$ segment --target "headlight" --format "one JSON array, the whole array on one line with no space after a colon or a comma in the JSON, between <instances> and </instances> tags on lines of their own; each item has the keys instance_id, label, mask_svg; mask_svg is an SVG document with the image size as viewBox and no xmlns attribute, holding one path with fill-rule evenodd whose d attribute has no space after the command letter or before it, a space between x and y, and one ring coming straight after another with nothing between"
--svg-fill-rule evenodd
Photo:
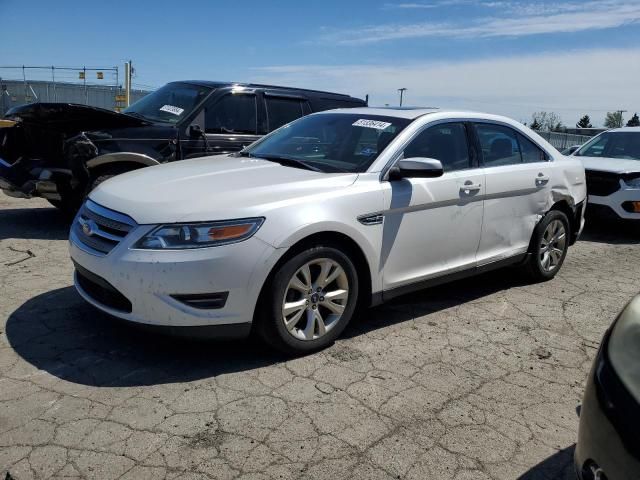
<instances>
[{"instance_id":1,"label":"headlight","mask_svg":"<svg viewBox=\"0 0 640 480\"><path fill-rule=\"evenodd\" d=\"M608 351L608 355L613 367L623 383L635 398L640 402L640 294L632 300L622 312L618 318L613 329L609 340Z\"/></svg>"},{"instance_id":2,"label":"headlight","mask_svg":"<svg viewBox=\"0 0 640 480\"><path fill-rule=\"evenodd\" d=\"M637 177L628 179L627 179L624 181L627 186L636 188L640 188L640 176Z\"/></svg>"},{"instance_id":3,"label":"headlight","mask_svg":"<svg viewBox=\"0 0 640 480\"><path fill-rule=\"evenodd\" d=\"M264 218L249 218L243 219L202 223L179 224L163 225L156 228L146 235L135 244L134 248L145 249L187 249L211 247L240 242L249 238L258 230L264 221Z\"/></svg>"}]
</instances>

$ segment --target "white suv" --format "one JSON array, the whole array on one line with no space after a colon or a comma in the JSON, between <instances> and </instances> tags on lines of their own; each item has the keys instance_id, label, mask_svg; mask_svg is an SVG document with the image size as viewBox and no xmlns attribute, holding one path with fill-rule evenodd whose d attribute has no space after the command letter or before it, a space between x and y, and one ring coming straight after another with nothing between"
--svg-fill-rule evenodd
<instances>
[{"instance_id":1,"label":"white suv","mask_svg":"<svg viewBox=\"0 0 640 480\"><path fill-rule=\"evenodd\" d=\"M412 110L360 108L317 113L284 126L239 153L184 161L131 172L107 181L94 190L74 221L70 236L70 254L76 266L75 283L80 295L101 310L128 321L164 327L172 332L235 337L257 332L270 344L288 353L302 353L322 348L338 337L359 306L375 305L406 292L507 265L522 265L536 281L550 279L559 271L568 249L581 232L586 191L584 170L579 160L565 157L532 131L511 119L485 114L417 109Z\"/></svg>"},{"instance_id":2,"label":"white suv","mask_svg":"<svg viewBox=\"0 0 640 480\"><path fill-rule=\"evenodd\" d=\"M586 170L586 175L588 190L588 203L590 207L623 219L632 220L640 220L640 127L624 127L603 132L578 149L573 155L581 160Z\"/></svg>"}]
</instances>

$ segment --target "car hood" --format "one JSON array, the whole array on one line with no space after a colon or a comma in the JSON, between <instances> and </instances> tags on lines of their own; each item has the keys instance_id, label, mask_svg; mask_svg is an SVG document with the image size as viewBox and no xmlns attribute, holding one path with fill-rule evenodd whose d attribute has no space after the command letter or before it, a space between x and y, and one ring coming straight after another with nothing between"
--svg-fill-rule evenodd
<instances>
[{"instance_id":1,"label":"car hood","mask_svg":"<svg viewBox=\"0 0 640 480\"><path fill-rule=\"evenodd\" d=\"M149 122L131 116L100 108L77 104L61 103L33 103L15 107L7 111L6 118L34 126L39 126L70 133L74 133L104 128L111 128L140 126L149 124Z\"/></svg>"},{"instance_id":2,"label":"car hood","mask_svg":"<svg viewBox=\"0 0 640 480\"><path fill-rule=\"evenodd\" d=\"M614 158L576 156L574 157L581 160L586 170L594 170L619 174L640 172L640 160L634 160Z\"/></svg>"},{"instance_id":3,"label":"car hood","mask_svg":"<svg viewBox=\"0 0 640 480\"><path fill-rule=\"evenodd\" d=\"M105 207L128 215L140 224L153 224L183 222L193 222L263 216L271 209L281 206L285 203L305 202L313 198L322 201L323 196L352 185L358 174L344 173L324 173L284 166L277 163L260 159L220 155L216 156L181 161L142 169L120 175L101 184L90 194L91 200Z\"/></svg>"}]
</instances>

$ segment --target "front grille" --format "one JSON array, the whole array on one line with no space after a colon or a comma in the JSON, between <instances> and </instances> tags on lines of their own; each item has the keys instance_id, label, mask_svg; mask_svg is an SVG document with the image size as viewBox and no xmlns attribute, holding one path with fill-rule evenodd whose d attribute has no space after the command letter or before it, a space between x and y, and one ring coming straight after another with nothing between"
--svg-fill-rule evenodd
<instances>
[{"instance_id":1,"label":"front grille","mask_svg":"<svg viewBox=\"0 0 640 480\"><path fill-rule=\"evenodd\" d=\"M84 292L97 302L109 308L126 313L132 313L132 304L128 299L104 279L90 272L76 263L76 276L77 282Z\"/></svg>"},{"instance_id":2,"label":"front grille","mask_svg":"<svg viewBox=\"0 0 640 480\"><path fill-rule=\"evenodd\" d=\"M77 215L73 225L72 230L79 242L93 250L102 254L107 254L120 243L137 224L134 220L127 216L105 208L88 199Z\"/></svg>"},{"instance_id":3,"label":"front grille","mask_svg":"<svg viewBox=\"0 0 640 480\"><path fill-rule=\"evenodd\" d=\"M591 195L602 196L608 196L620 189L620 176L619 174L596 171L590 170L586 170L587 193Z\"/></svg>"}]
</instances>

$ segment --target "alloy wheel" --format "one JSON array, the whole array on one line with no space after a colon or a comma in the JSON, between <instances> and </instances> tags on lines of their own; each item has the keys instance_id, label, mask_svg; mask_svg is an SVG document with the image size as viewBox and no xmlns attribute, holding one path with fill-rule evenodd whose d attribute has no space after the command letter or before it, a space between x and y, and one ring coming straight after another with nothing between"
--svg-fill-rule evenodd
<instances>
[{"instance_id":1,"label":"alloy wheel","mask_svg":"<svg viewBox=\"0 0 640 480\"><path fill-rule=\"evenodd\" d=\"M349 283L347 275L338 262L329 258L318 258L308 262L298 269L289 282L286 288L282 304L282 320L287 331L294 337L300 340L314 340L323 336L333 328L339 321L347 305L349 297Z\"/></svg>"},{"instance_id":2,"label":"alloy wheel","mask_svg":"<svg viewBox=\"0 0 640 480\"><path fill-rule=\"evenodd\" d=\"M559 266L566 248L566 230L562 221L555 219L548 224L542 236L539 253L539 260L543 270L547 272L551 272Z\"/></svg>"}]
</instances>

